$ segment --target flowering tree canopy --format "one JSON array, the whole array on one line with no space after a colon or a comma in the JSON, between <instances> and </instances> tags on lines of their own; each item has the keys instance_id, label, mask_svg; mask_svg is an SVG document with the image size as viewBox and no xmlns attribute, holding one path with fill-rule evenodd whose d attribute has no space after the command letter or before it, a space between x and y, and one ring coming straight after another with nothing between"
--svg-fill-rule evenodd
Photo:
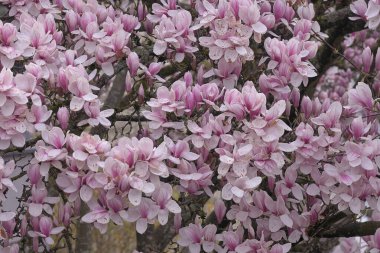
<instances>
[{"instance_id":1,"label":"flowering tree canopy","mask_svg":"<svg viewBox=\"0 0 380 253\"><path fill-rule=\"evenodd\" d=\"M315 252L380 252L380 24L380 0L335 1L267 0L123 1L113 0L1 0L0 38L0 253L35 252L85 252L86 226L93 226L104 234L111 224L133 223L137 231L137 252L163 252L172 244L177 245L177 252L260 253Z\"/></svg>"}]
</instances>

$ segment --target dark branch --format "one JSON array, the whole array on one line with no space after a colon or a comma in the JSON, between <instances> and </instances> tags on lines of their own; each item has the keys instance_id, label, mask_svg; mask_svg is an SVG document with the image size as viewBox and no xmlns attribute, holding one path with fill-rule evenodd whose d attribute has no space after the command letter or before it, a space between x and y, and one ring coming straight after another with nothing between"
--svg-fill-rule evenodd
<instances>
[{"instance_id":1,"label":"dark branch","mask_svg":"<svg viewBox=\"0 0 380 253\"><path fill-rule=\"evenodd\" d=\"M322 231L314 236L322 238L347 237L366 236L374 235L377 229L380 228L380 221L370 221L366 222L358 223L357 222L341 225L343 226L332 227L331 229Z\"/></svg>"},{"instance_id":2,"label":"dark branch","mask_svg":"<svg viewBox=\"0 0 380 253\"><path fill-rule=\"evenodd\" d=\"M336 53L341 50L341 44L344 38L347 34L365 29L365 21L353 21L349 20L349 17L354 15L347 6L335 12L327 14L323 16L318 20L321 27L321 31L327 33L329 37L326 41L327 43L324 44L319 48L317 56L312 60L313 65L315 66L319 75L316 77L310 79L307 87L302 91L303 95L312 96L318 83L320 78L336 59L340 55Z\"/></svg>"}]
</instances>

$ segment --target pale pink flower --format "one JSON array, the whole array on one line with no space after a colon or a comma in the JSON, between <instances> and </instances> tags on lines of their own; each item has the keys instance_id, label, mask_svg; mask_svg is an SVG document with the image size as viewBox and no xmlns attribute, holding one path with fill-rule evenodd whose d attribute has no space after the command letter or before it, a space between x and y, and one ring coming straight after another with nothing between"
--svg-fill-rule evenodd
<instances>
[{"instance_id":1,"label":"pale pink flower","mask_svg":"<svg viewBox=\"0 0 380 253\"><path fill-rule=\"evenodd\" d=\"M358 181L361 177L361 175L356 173L350 169L349 165L347 163L344 163L340 164L335 164L335 166L330 164L325 164L324 169L327 174L328 175L332 177L338 182L349 186L354 182Z\"/></svg>"},{"instance_id":2,"label":"pale pink flower","mask_svg":"<svg viewBox=\"0 0 380 253\"><path fill-rule=\"evenodd\" d=\"M251 122L247 122L246 125L254 130L258 136L259 136L266 142L270 142L278 140L282 136L286 130L291 132L291 128L284 123L280 118L280 117L284 112L286 108L286 104L284 100L280 100L273 105L270 109L265 112L263 118L258 117Z\"/></svg>"},{"instance_id":3,"label":"pale pink flower","mask_svg":"<svg viewBox=\"0 0 380 253\"><path fill-rule=\"evenodd\" d=\"M348 142L345 144L345 148L347 155L347 159L350 165L350 166L355 167L360 166L365 170L371 170L375 169L374 163L372 162L373 158L372 159L373 148L371 144L368 145L364 144L357 144L353 142Z\"/></svg>"},{"instance_id":4,"label":"pale pink flower","mask_svg":"<svg viewBox=\"0 0 380 253\"><path fill-rule=\"evenodd\" d=\"M201 194L203 190L210 194L211 192L209 186L213 184L211 180L213 172L208 165L204 164L204 165L197 166L182 159L180 164L177 169L171 169L171 173L176 177L180 179L180 184L182 189L183 189L191 194Z\"/></svg>"},{"instance_id":5,"label":"pale pink flower","mask_svg":"<svg viewBox=\"0 0 380 253\"><path fill-rule=\"evenodd\" d=\"M32 194L30 198L30 202L28 205L28 211L31 216L36 217L40 216L44 210L46 212L49 214L53 214L53 210L50 205L51 204L55 204L59 201L59 197L48 197L47 189L46 188L42 186L42 187L33 186L31 192Z\"/></svg>"},{"instance_id":6,"label":"pale pink flower","mask_svg":"<svg viewBox=\"0 0 380 253\"><path fill-rule=\"evenodd\" d=\"M70 81L68 88L69 91L74 95L70 103L70 110L74 111L78 111L82 109L86 101L90 102L96 99L97 97L96 95L92 93L90 85L88 82L88 80L83 77L78 77L78 79Z\"/></svg>"},{"instance_id":7,"label":"pale pink flower","mask_svg":"<svg viewBox=\"0 0 380 253\"><path fill-rule=\"evenodd\" d=\"M323 126L328 129L331 129L335 131L340 131L339 124L339 120L341 116L342 112L342 107L341 103L336 101L331 104L326 112L321 114L317 117L311 119L312 122L317 125Z\"/></svg>"},{"instance_id":8,"label":"pale pink flower","mask_svg":"<svg viewBox=\"0 0 380 253\"><path fill-rule=\"evenodd\" d=\"M348 91L348 104L353 107L357 110L361 110L365 109L370 111L372 108L374 102L372 97L372 93L368 85L364 83L360 82L359 82L355 89L352 89Z\"/></svg>"},{"instance_id":9,"label":"pale pink flower","mask_svg":"<svg viewBox=\"0 0 380 253\"><path fill-rule=\"evenodd\" d=\"M172 187L168 184L164 183L159 185L161 186L153 192L152 196L152 200L154 200L159 207L158 216L157 215L158 220L161 225L165 225L166 224L168 220L169 212L176 214L180 213L181 209L179 205L172 198Z\"/></svg>"},{"instance_id":10,"label":"pale pink flower","mask_svg":"<svg viewBox=\"0 0 380 253\"><path fill-rule=\"evenodd\" d=\"M57 112L57 118L59 122L60 126L63 130L67 130L69 122L70 114L69 115L69 110L65 107L60 107Z\"/></svg>"},{"instance_id":11,"label":"pale pink flower","mask_svg":"<svg viewBox=\"0 0 380 253\"><path fill-rule=\"evenodd\" d=\"M136 222L136 229L138 233L142 234L147 230L148 224L149 222L150 224L154 223L154 219L157 215L159 211L159 206L158 206L151 200L147 198L143 198L139 206L134 206L130 207L127 211L122 217L124 219L129 222Z\"/></svg>"},{"instance_id":12,"label":"pale pink flower","mask_svg":"<svg viewBox=\"0 0 380 253\"><path fill-rule=\"evenodd\" d=\"M96 100L92 102L85 102L84 105L84 110L87 115L90 119L83 120L78 123L78 127L84 125L88 123L91 126L97 126L100 124L105 127L109 127L111 126L111 122L106 118L109 117L114 113L114 109L108 109L101 111L101 107L100 102L99 100Z\"/></svg>"},{"instance_id":13,"label":"pale pink flower","mask_svg":"<svg viewBox=\"0 0 380 253\"><path fill-rule=\"evenodd\" d=\"M3 194L4 191L8 188L12 189L13 191L17 192L17 190L11 179L11 175L12 175L15 169L15 164L14 160L10 160L9 162L5 163L2 157L0 157L0 201L1 201L6 198L5 197Z\"/></svg>"},{"instance_id":14,"label":"pale pink flower","mask_svg":"<svg viewBox=\"0 0 380 253\"><path fill-rule=\"evenodd\" d=\"M37 230L31 231L29 231L28 235L32 237L42 237L44 242L48 245L53 245L54 241L51 237L51 235L53 235L61 233L64 229L64 227L53 227L53 223L50 217L43 216L38 219L38 226Z\"/></svg>"},{"instance_id":15,"label":"pale pink flower","mask_svg":"<svg viewBox=\"0 0 380 253\"><path fill-rule=\"evenodd\" d=\"M353 20L357 20L361 18L361 19L365 20L366 18L367 7L367 3L363 0L356 0L358 1L354 1L351 5L350 3L350 10L355 14L359 16L360 17L351 17L348 19Z\"/></svg>"},{"instance_id":16,"label":"pale pink flower","mask_svg":"<svg viewBox=\"0 0 380 253\"><path fill-rule=\"evenodd\" d=\"M168 137L165 136L164 139L165 142L169 152L170 152L170 156L168 158L170 161L176 164L180 164L180 159L185 159L189 161L193 161L198 159L199 157L200 156L192 152L190 152L190 149L188 143L180 140L175 143Z\"/></svg>"}]
</instances>

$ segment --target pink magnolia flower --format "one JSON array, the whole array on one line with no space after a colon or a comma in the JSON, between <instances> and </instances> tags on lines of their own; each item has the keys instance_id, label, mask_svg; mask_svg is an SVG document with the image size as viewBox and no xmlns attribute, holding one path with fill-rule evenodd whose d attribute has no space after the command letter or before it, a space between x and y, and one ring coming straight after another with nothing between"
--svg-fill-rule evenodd
<instances>
[{"instance_id":1,"label":"pink magnolia flower","mask_svg":"<svg viewBox=\"0 0 380 253\"><path fill-rule=\"evenodd\" d=\"M232 171L238 176L246 176L249 163L251 155L251 152L253 148L252 144L242 143L239 146L232 142L233 138L231 135L222 135L221 137L222 141L234 146L232 152L225 149L218 148L216 151L220 156L220 160L223 164L220 165L218 169L218 173L223 176L228 172L231 165L232 167Z\"/></svg>"},{"instance_id":2,"label":"pink magnolia flower","mask_svg":"<svg viewBox=\"0 0 380 253\"><path fill-rule=\"evenodd\" d=\"M174 143L170 138L165 136L164 139L165 142L171 155L168 158L170 161L176 164L180 164L180 158L185 159L189 161L193 161L198 159L199 157L200 156L192 152L190 152L190 149L188 143L184 141L177 141L177 143Z\"/></svg>"},{"instance_id":3,"label":"pink magnolia flower","mask_svg":"<svg viewBox=\"0 0 380 253\"><path fill-rule=\"evenodd\" d=\"M241 198L243 198L245 194L255 189L260 185L262 181L262 177L255 177L251 178L244 176L246 177L241 177L237 178L234 180L231 179L222 189L222 198L225 200L229 200L233 199L236 203L239 203Z\"/></svg>"},{"instance_id":4,"label":"pink magnolia flower","mask_svg":"<svg viewBox=\"0 0 380 253\"><path fill-rule=\"evenodd\" d=\"M368 85L364 83L360 82L355 89L352 89L348 91L348 104L353 107L357 110L362 110L362 108L368 110L372 110L372 107L374 102L372 97L372 93Z\"/></svg>"},{"instance_id":5,"label":"pink magnolia flower","mask_svg":"<svg viewBox=\"0 0 380 253\"><path fill-rule=\"evenodd\" d=\"M214 204L214 212L218 223L221 223L226 213L227 208L224 202L221 198L217 198Z\"/></svg>"},{"instance_id":6,"label":"pink magnolia flower","mask_svg":"<svg viewBox=\"0 0 380 253\"><path fill-rule=\"evenodd\" d=\"M190 252L193 253L198 253L202 250L201 249L202 238L204 234L203 229L200 224L191 224L187 227L181 228L179 232L180 239L178 240L178 244L184 247L189 247Z\"/></svg>"},{"instance_id":7,"label":"pink magnolia flower","mask_svg":"<svg viewBox=\"0 0 380 253\"><path fill-rule=\"evenodd\" d=\"M347 155L347 159L350 165L350 166L355 167L360 166L364 169L367 170L371 170L375 169L375 167L372 161L373 160L372 156L373 150L373 148L371 144L357 144L352 142L348 142L345 144L345 148Z\"/></svg>"},{"instance_id":8,"label":"pink magnolia flower","mask_svg":"<svg viewBox=\"0 0 380 253\"><path fill-rule=\"evenodd\" d=\"M371 29L376 29L380 23L380 14L379 16L380 10L380 4L379 2L375 0L372 0L368 2L368 7L366 13L365 11L365 15L368 21L367 22L368 28Z\"/></svg>"},{"instance_id":9,"label":"pink magnolia flower","mask_svg":"<svg viewBox=\"0 0 380 253\"><path fill-rule=\"evenodd\" d=\"M192 144L197 148L200 148L204 146L206 141L212 139L212 130L210 125L208 124L202 127L200 127L197 123L192 121L188 121L187 128L188 126L189 131L193 133L193 135L191 135Z\"/></svg>"},{"instance_id":10,"label":"pink magnolia flower","mask_svg":"<svg viewBox=\"0 0 380 253\"><path fill-rule=\"evenodd\" d=\"M84 110L89 118L90 119L83 120L78 123L78 127L84 125L88 123L91 126L97 126L100 124L105 127L109 127L111 126L111 122L106 118L109 117L114 113L114 109L108 109L101 111L100 100L96 100L92 102L85 102L84 105Z\"/></svg>"},{"instance_id":11,"label":"pink magnolia flower","mask_svg":"<svg viewBox=\"0 0 380 253\"><path fill-rule=\"evenodd\" d=\"M152 200L156 202L156 203L159 207L158 216L157 215L158 220L161 225L165 225L167 223L168 219L169 212L176 214L180 213L181 209L179 205L172 199L172 188L169 184L163 183L164 184L160 184L160 186L152 195Z\"/></svg>"},{"instance_id":12,"label":"pink magnolia flower","mask_svg":"<svg viewBox=\"0 0 380 253\"><path fill-rule=\"evenodd\" d=\"M363 118L361 117L356 117L352 122L349 129L350 132L355 139L361 139L359 138L364 137L365 134L367 134L371 127L371 123L366 124L368 123L363 122Z\"/></svg>"},{"instance_id":13,"label":"pink magnolia flower","mask_svg":"<svg viewBox=\"0 0 380 253\"><path fill-rule=\"evenodd\" d=\"M63 130L67 130L69 122L69 116L70 118L69 110L65 107L60 107L58 110L57 114L57 118L60 124L60 126Z\"/></svg>"},{"instance_id":14,"label":"pink magnolia flower","mask_svg":"<svg viewBox=\"0 0 380 253\"><path fill-rule=\"evenodd\" d=\"M297 171L295 167L290 167L286 170L284 180L282 183L281 181L277 184L278 188L278 190L281 194L282 195L287 195L290 193L298 200L303 200L303 190L301 186L297 182L296 184L297 176Z\"/></svg>"},{"instance_id":15,"label":"pink magnolia flower","mask_svg":"<svg viewBox=\"0 0 380 253\"><path fill-rule=\"evenodd\" d=\"M107 197L105 192L103 190L98 200L91 200L87 203L91 210L90 212L85 215L81 218L82 222L91 223L95 222L100 229L103 234L106 230L106 225L111 221L118 225L123 225L123 218L122 218L125 214L125 210L126 205L123 200L119 195L115 195L110 198Z\"/></svg>"},{"instance_id":16,"label":"pink magnolia flower","mask_svg":"<svg viewBox=\"0 0 380 253\"><path fill-rule=\"evenodd\" d=\"M278 77L273 75L269 76L267 76L264 74L262 74L259 79L259 83L260 87L263 93L267 94L271 92L272 93L277 95L278 94L288 94L290 93L290 89L288 85L282 79Z\"/></svg>"},{"instance_id":17,"label":"pink magnolia flower","mask_svg":"<svg viewBox=\"0 0 380 253\"><path fill-rule=\"evenodd\" d=\"M257 92L257 91L252 82L248 81L249 82L246 82L242 90L243 100L245 107L251 118L251 119L259 114L264 112L266 101L266 96L262 93Z\"/></svg>"},{"instance_id":18,"label":"pink magnolia flower","mask_svg":"<svg viewBox=\"0 0 380 253\"><path fill-rule=\"evenodd\" d=\"M293 221L289 214L289 211L286 206L285 203L284 199L280 196L278 196L276 201L271 201L266 204L268 209L270 210L272 214L270 215L269 220L269 230L273 233L277 232L278 231L284 226L291 228L293 227Z\"/></svg>"},{"instance_id":19,"label":"pink magnolia flower","mask_svg":"<svg viewBox=\"0 0 380 253\"><path fill-rule=\"evenodd\" d=\"M220 83L220 82L224 85L218 85L224 87L227 89L231 89L235 87L239 76L240 76L242 65L241 61L238 60L234 62L228 62L223 58L221 58L218 62L218 67L217 69L213 69L204 74L204 78L205 77L211 76L212 72L216 75L218 79L213 80L213 82Z\"/></svg>"},{"instance_id":20,"label":"pink magnolia flower","mask_svg":"<svg viewBox=\"0 0 380 253\"><path fill-rule=\"evenodd\" d=\"M16 59L25 53L25 49L27 48L28 44L22 40L18 40L19 34L17 34L17 30L15 26L11 23L4 23L0 21L0 61L2 65L7 68L12 68Z\"/></svg>"},{"instance_id":21,"label":"pink magnolia flower","mask_svg":"<svg viewBox=\"0 0 380 253\"><path fill-rule=\"evenodd\" d=\"M8 162L6 164L2 157L0 157L0 199L1 201L6 198L5 197L3 194L4 191L8 188L12 189L13 191L17 192L17 190L11 179L11 176L15 169L15 161L13 160L11 160Z\"/></svg>"},{"instance_id":22,"label":"pink magnolia flower","mask_svg":"<svg viewBox=\"0 0 380 253\"><path fill-rule=\"evenodd\" d=\"M373 55L370 48L368 47L366 47L363 51L362 55L363 71L367 73L369 73L372 65L373 59Z\"/></svg>"},{"instance_id":23,"label":"pink magnolia flower","mask_svg":"<svg viewBox=\"0 0 380 253\"><path fill-rule=\"evenodd\" d=\"M152 14L148 14L147 17L150 21L154 23L158 23L161 20L162 16L167 15L170 10L175 10L177 7L176 0L160 0L161 4L155 3L152 5L152 9L153 15Z\"/></svg>"},{"instance_id":24,"label":"pink magnolia flower","mask_svg":"<svg viewBox=\"0 0 380 253\"><path fill-rule=\"evenodd\" d=\"M342 112L342 107L341 103L336 101L331 104L329 108L326 112L319 115L318 117L311 119L312 122L317 125L323 126L328 129L330 129L334 131L340 131L339 124L339 120L341 116Z\"/></svg>"},{"instance_id":25,"label":"pink magnolia flower","mask_svg":"<svg viewBox=\"0 0 380 253\"><path fill-rule=\"evenodd\" d=\"M350 10L355 14L359 16L360 17L350 17L351 20L356 20L361 18L361 19L365 20L366 18L367 7L367 3L363 0L356 0L358 1L354 1L351 5L350 3Z\"/></svg>"},{"instance_id":26,"label":"pink magnolia flower","mask_svg":"<svg viewBox=\"0 0 380 253\"><path fill-rule=\"evenodd\" d=\"M295 134L296 132L297 138L295 141L291 143L292 146L296 148L296 152L300 155L306 159L312 158L317 159L322 159L323 155L323 151L320 147L318 143L318 137L314 135L314 131L312 127L308 124L302 123L296 128Z\"/></svg>"},{"instance_id":27,"label":"pink magnolia flower","mask_svg":"<svg viewBox=\"0 0 380 253\"><path fill-rule=\"evenodd\" d=\"M138 233L142 234L147 230L148 224L152 224L154 223L154 219L157 215L159 211L159 206L156 205L152 200L147 198L143 198L141 201L140 205L130 207L127 211L123 216L123 220L124 219L129 222L136 222L136 229Z\"/></svg>"},{"instance_id":28,"label":"pink magnolia flower","mask_svg":"<svg viewBox=\"0 0 380 253\"><path fill-rule=\"evenodd\" d=\"M252 160L253 160L256 167L260 169L261 172L269 177L272 177L276 175L281 175L282 169L285 164L284 154L280 149L280 147L277 142L273 142L267 143L262 141L262 143L258 142L253 146L253 150L252 154L253 154Z\"/></svg>"},{"instance_id":29,"label":"pink magnolia flower","mask_svg":"<svg viewBox=\"0 0 380 253\"><path fill-rule=\"evenodd\" d=\"M224 97L224 103L220 108L221 111L226 111L230 114L234 116L239 120L243 119L245 115L245 110L243 102L243 96L241 92L236 89L230 89L232 90L227 90Z\"/></svg>"},{"instance_id":30,"label":"pink magnolia flower","mask_svg":"<svg viewBox=\"0 0 380 253\"><path fill-rule=\"evenodd\" d=\"M109 143L107 141L103 140L97 135L94 136L84 132L80 135L82 136L77 136L70 134L68 138L69 145L74 152L72 157L79 161L87 161L87 165L94 170L93 164L98 160L98 154L102 154L108 152L111 148Z\"/></svg>"},{"instance_id":31,"label":"pink magnolia flower","mask_svg":"<svg viewBox=\"0 0 380 253\"><path fill-rule=\"evenodd\" d=\"M223 245L224 247L222 251L220 252L225 252L238 253L237 248L241 243L243 239L244 231L244 230L240 225L236 231L228 230L229 231L224 231L220 236L218 233L217 238L218 241L223 241Z\"/></svg>"},{"instance_id":32,"label":"pink magnolia flower","mask_svg":"<svg viewBox=\"0 0 380 253\"><path fill-rule=\"evenodd\" d=\"M28 210L30 215L34 217L37 217L41 215L43 210L49 214L52 214L53 210L49 204L55 204L59 201L59 197L48 197L47 189L44 187L37 186L33 186L32 189L32 194L31 196Z\"/></svg>"},{"instance_id":33,"label":"pink magnolia flower","mask_svg":"<svg viewBox=\"0 0 380 253\"><path fill-rule=\"evenodd\" d=\"M66 142L66 138L65 135L61 129L57 127L53 127L51 130L47 131L42 131L42 137L45 142L50 145L51 145L57 149L62 149L64 146Z\"/></svg>"},{"instance_id":34,"label":"pink magnolia flower","mask_svg":"<svg viewBox=\"0 0 380 253\"><path fill-rule=\"evenodd\" d=\"M138 55L135 52L131 52L128 56L127 61L127 65L129 69L129 73L130 72L132 77L135 77L139 68L139 59Z\"/></svg>"},{"instance_id":35,"label":"pink magnolia flower","mask_svg":"<svg viewBox=\"0 0 380 253\"><path fill-rule=\"evenodd\" d=\"M212 224L207 225L203 228L198 224L191 224L188 226L180 229L179 232L180 239L178 240L178 244L184 247L189 247L190 253L197 253L201 252L201 246L205 252L211 252L217 249L216 240L216 235L217 227Z\"/></svg>"},{"instance_id":36,"label":"pink magnolia flower","mask_svg":"<svg viewBox=\"0 0 380 253\"><path fill-rule=\"evenodd\" d=\"M43 238L44 243L46 243L46 245L53 245L54 241L51 237L51 235L53 235L61 233L65 228L63 227L53 227L53 223L50 217L43 216L35 219L38 219L38 223L35 224L38 226L34 226L34 230L28 232L28 235L32 237L32 238L39 237Z\"/></svg>"},{"instance_id":37,"label":"pink magnolia flower","mask_svg":"<svg viewBox=\"0 0 380 253\"><path fill-rule=\"evenodd\" d=\"M252 228L252 219L255 219L262 215L262 211L258 208L252 205L246 198L242 198L239 204L237 205L232 205L226 216L228 220L235 220L239 222L243 225L243 227L249 230L253 229Z\"/></svg>"},{"instance_id":38,"label":"pink magnolia flower","mask_svg":"<svg viewBox=\"0 0 380 253\"><path fill-rule=\"evenodd\" d=\"M217 100L221 97L221 93L216 83L207 83L200 86L200 92L203 99L207 104L214 105L216 101Z\"/></svg>"},{"instance_id":39,"label":"pink magnolia flower","mask_svg":"<svg viewBox=\"0 0 380 253\"><path fill-rule=\"evenodd\" d=\"M260 10L258 5L256 1L252 3L251 1L241 1L241 3L239 7L239 16L245 24L249 26L253 29L254 33L254 37L256 42L260 42L261 38L260 39L262 33L263 34L267 31L267 27L261 22L260 21Z\"/></svg>"},{"instance_id":40,"label":"pink magnolia flower","mask_svg":"<svg viewBox=\"0 0 380 253\"><path fill-rule=\"evenodd\" d=\"M78 111L82 109L86 101L90 102L96 99L97 97L96 95L92 93L91 88L88 82L88 80L83 77L79 77L78 79L71 81L70 82L68 88L70 92L74 95L70 103L70 110L74 111Z\"/></svg>"},{"instance_id":41,"label":"pink magnolia flower","mask_svg":"<svg viewBox=\"0 0 380 253\"><path fill-rule=\"evenodd\" d=\"M46 128L46 124L45 123L50 117L52 113L52 111L48 110L47 106L43 105L44 106L40 106L32 105L30 111L30 112L26 117L28 121L29 122L33 124L34 124L35 129L40 131L45 129Z\"/></svg>"},{"instance_id":42,"label":"pink magnolia flower","mask_svg":"<svg viewBox=\"0 0 380 253\"><path fill-rule=\"evenodd\" d=\"M351 169L347 163L343 163L339 164L335 164L335 166L330 164L325 164L324 169L327 174L328 175L332 177L338 182L349 186L354 182L358 181L361 177L361 175L356 173Z\"/></svg>"},{"instance_id":43,"label":"pink magnolia flower","mask_svg":"<svg viewBox=\"0 0 380 253\"><path fill-rule=\"evenodd\" d=\"M203 189L205 191L209 194L211 193L209 186L213 184L211 180L213 172L207 164L197 166L184 160L181 160L181 164L178 167L178 169L171 169L171 173L176 177L180 179L180 184L182 189L192 194L201 194Z\"/></svg>"},{"instance_id":44,"label":"pink magnolia flower","mask_svg":"<svg viewBox=\"0 0 380 253\"><path fill-rule=\"evenodd\" d=\"M286 108L286 104L284 100L280 100L273 105L270 109L266 111L263 118L257 118L250 122L246 122L246 125L254 130L258 136L259 136L266 142L270 142L278 140L282 136L286 130L291 132L291 128L284 123L280 118L280 117L284 112Z\"/></svg>"},{"instance_id":45,"label":"pink magnolia flower","mask_svg":"<svg viewBox=\"0 0 380 253\"><path fill-rule=\"evenodd\" d=\"M201 45L209 48L209 55L210 59L214 60L218 60L223 57L227 63L232 63L238 61L239 59L244 60L253 60L254 56L253 50L249 46L249 38L251 37L253 29L251 27L239 23L234 20L235 18L227 15L224 19L218 19L214 21L215 26L215 30L211 30L210 33L211 37L200 37L199 40ZM232 29L229 29L229 25L233 26Z\"/></svg>"}]
</instances>

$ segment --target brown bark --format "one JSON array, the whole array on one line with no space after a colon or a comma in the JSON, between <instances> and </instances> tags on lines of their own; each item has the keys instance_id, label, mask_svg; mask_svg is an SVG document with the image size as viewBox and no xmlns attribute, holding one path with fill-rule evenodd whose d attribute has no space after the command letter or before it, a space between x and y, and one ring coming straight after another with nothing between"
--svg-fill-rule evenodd
<instances>
[{"instance_id":1,"label":"brown bark","mask_svg":"<svg viewBox=\"0 0 380 253\"><path fill-rule=\"evenodd\" d=\"M303 95L306 95L310 97L314 95L315 90L320 78L326 71L335 61L339 57L339 53L342 49L341 44L344 38L344 36L350 33L362 30L364 29L365 21L353 21L349 20L349 17L355 15L350 11L349 6L347 6L337 11L327 14L318 19L321 27L321 31L327 33L329 37L325 41L319 49L316 57L311 61L317 70L318 76L310 79L307 87L301 91Z\"/></svg>"}]
</instances>

